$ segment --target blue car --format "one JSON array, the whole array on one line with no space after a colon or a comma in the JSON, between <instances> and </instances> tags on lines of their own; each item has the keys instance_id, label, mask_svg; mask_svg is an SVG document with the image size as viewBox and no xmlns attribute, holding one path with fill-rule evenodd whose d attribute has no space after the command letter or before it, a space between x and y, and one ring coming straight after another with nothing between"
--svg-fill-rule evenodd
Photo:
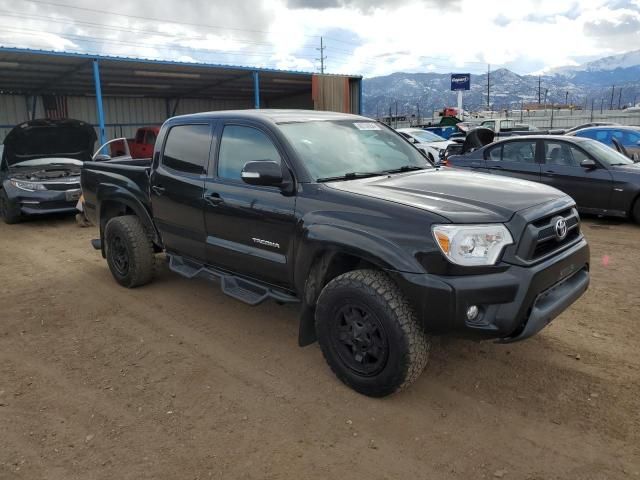
<instances>
[{"instance_id":1,"label":"blue car","mask_svg":"<svg viewBox=\"0 0 640 480\"><path fill-rule=\"evenodd\" d=\"M640 159L640 127L624 126L599 126L597 127L591 127L578 130L567 135L593 139L605 144L619 151L626 150L624 153L635 160Z\"/></svg>"}]
</instances>

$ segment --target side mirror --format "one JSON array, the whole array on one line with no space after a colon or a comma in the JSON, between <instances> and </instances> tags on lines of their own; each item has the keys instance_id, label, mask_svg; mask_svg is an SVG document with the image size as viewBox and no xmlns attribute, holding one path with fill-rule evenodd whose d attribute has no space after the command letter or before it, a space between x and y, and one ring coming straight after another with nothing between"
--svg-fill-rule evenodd
<instances>
[{"instance_id":1,"label":"side mirror","mask_svg":"<svg viewBox=\"0 0 640 480\"><path fill-rule=\"evenodd\" d=\"M584 159L580 164L580 166L586 169L591 170L597 168L597 165L595 161L591 159Z\"/></svg>"},{"instance_id":2,"label":"side mirror","mask_svg":"<svg viewBox=\"0 0 640 480\"><path fill-rule=\"evenodd\" d=\"M106 154L97 154L93 159L93 161L106 161L111 160L111 156Z\"/></svg>"},{"instance_id":3,"label":"side mirror","mask_svg":"<svg viewBox=\"0 0 640 480\"><path fill-rule=\"evenodd\" d=\"M411 137L409 137L407 138L410 143L415 144L419 142L415 139L416 138Z\"/></svg>"},{"instance_id":4,"label":"side mirror","mask_svg":"<svg viewBox=\"0 0 640 480\"><path fill-rule=\"evenodd\" d=\"M283 184L282 166L277 162L265 160L259 161L251 161L246 163L241 173L241 177L244 182L251 185L266 186L279 186Z\"/></svg>"}]
</instances>

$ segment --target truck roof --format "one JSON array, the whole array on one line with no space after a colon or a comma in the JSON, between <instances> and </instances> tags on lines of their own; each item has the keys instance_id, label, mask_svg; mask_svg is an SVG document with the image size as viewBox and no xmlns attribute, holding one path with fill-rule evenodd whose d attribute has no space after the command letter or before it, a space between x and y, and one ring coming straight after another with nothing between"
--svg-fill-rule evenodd
<instances>
[{"instance_id":1,"label":"truck roof","mask_svg":"<svg viewBox=\"0 0 640 480\"><path fill-rule=\"evenodd\" d=\"M318 121L345 120L357 120L372 121L371 119L357 115L335 112L308 110L284 109L249 109L245 110L234 110L205 112L174 117L181 120L214 119L228 118L260 120L268 120L275 123L304 122Z\"/></svg>"}]
</instances>

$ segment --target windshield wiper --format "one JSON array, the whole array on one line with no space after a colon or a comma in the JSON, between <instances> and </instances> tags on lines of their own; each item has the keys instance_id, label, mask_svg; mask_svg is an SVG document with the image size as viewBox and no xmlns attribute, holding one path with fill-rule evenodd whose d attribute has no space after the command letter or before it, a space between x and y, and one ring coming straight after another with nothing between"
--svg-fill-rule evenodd
<instances>
[{"instance_id":1,"label":"windshield wiper","mask_svg":"<svg viewBox=\"0 0 640 480\"><path fill-rule=\"evenodd\" d=\"M325 182L334 181L349 180L376 176L380 176L385 174L385 172L349 172L342 175L329 177L325 177L317 179L317 182Z\"/></svg>"},{"instance_id":2,"label":"windshield wiper","mask_svg":"<svg viewBox=\"0 0 640 480\"><path fill-rule=\"evenodd\" d=\"M399 173L412 171L425 169L426 167L419 166L415 165L405 165L403 166L398 168L386 170L382 172L384 174Z\"/></svg>"}]
</instances>

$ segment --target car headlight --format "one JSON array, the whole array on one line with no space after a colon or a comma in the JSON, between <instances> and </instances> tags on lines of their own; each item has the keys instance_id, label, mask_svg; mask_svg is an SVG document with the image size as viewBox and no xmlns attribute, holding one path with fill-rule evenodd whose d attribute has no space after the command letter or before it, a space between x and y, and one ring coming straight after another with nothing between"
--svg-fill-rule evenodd
<instances>
[{"instance_id":1,"label":"car headlight","mask_svg":"<svg viewBox=\"0 0 640 480\"><path fill-rule=\"evenodd\" d=\"M497 262L504 247L514 243L511 234L503 224L488 224L486 225L434 225L432 229L433 235L439 247L448 260L455 264L466 266L493 265Z\"/></svg>"},{"instance_id":2,"label":"car headlight","mask_svg":"<svg viewBox=\"0 0 640 480\"><path fill-rule=\"evenodd\" d=\"M34 182L24 181L13 179L11 179L10 182L13 186L26 191L33 191L46 190L45 184Z\"/></svg>"}]
</instances>

